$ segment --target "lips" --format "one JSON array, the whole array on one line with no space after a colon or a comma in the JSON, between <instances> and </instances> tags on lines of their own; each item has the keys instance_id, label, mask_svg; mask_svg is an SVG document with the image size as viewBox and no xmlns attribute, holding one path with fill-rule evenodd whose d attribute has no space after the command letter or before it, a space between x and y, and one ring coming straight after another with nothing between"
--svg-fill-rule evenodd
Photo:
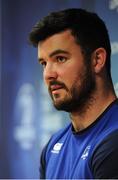
<instances>
[{"instance_id":1,"label":"lips","mask_svg":"<svg viewBox=\"0 0 118 180\"><path fill-rule=\"evenodd\" d=\"M58 90L64 88L60 85L56 84L57 85L51 85L50 90L51 88L51 92L52 91Z\"/></svg>"}]
</instances>

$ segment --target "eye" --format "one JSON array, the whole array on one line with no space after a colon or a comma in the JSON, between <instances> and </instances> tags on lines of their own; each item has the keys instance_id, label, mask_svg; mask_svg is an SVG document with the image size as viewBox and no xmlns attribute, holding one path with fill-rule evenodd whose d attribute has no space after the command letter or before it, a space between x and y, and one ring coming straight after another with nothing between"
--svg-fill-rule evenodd
<instances>
[{"instance_id":1,"label":"eye","mask_svg":"<svg viewBox=\"0 0 118 180\"><path fill-rule=\"evenodd\" d=\"M62 56L57 56L56 58L58 62L64 62L68 59L66 57Z\"/></svg>"},{"instance_id":2,"label":"eye","mask_svg":"<svg viewBox=\"0 0 118 180\"><path fill-rule=\"evenodd\" d=\"M39 63L43 66L44 69L46 67L46 63L47 62L43 61Z\"/></svg>"}]
</instances>

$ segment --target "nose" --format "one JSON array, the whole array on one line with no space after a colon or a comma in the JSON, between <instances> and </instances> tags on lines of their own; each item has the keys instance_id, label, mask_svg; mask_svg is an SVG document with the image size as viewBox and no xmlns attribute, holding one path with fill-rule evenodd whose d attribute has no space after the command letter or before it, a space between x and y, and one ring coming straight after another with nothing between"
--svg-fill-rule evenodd
<instances>
[{"instance_id":1,"label":"nose","mask_svg":"<svg viewBox=\"0 0 118 180\"><path fill-rule=\"evenodd\" d=\"M43 74L44 80L46 84L49 84L50 81L57 79L57 73L56 69L53 64L49 63L47 63L46 67L44 69L44 73Z\"/></svg>"}]
</instances>

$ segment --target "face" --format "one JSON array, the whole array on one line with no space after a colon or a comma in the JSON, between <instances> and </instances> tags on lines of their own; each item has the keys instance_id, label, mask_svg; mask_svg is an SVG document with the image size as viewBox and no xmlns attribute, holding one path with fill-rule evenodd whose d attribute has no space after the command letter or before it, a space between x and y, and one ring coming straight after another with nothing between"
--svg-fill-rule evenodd
<instances>
[{"instance_id":1,"label":"face","mask_svg":"<svg viewBox=\"0 0 118 180\"><path fill-rule=\"evenodd\" d=\"M63 110L69 112L75 111L78 110L83 107L83 106L90 97L92 93L95 88L95 80L93 76L91 65L91 63L86 63L81 50L80 46L76 43L74 38L69 30L62 32L54 35L39 43L38 46L38 57L39 61L43 66L44 70L43 72L44 80L47 86L55 107L59 110ZM86 59L88 60L90 62L90 59Z\"/></svg>"}]
</instances>

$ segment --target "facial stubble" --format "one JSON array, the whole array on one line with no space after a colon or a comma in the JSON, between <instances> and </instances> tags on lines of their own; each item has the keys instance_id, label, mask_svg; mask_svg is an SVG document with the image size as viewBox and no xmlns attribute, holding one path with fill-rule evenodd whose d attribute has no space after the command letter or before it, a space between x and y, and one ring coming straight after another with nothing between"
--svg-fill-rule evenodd
<instances>
[{"instance_id":1,"label":"facial stubble","mask_svg":"<svg viewBox=\"0 0 118 180\"><path fill-rule=\"evenodd\" d=\"M95 78L93 75L93 73L90 64L88 64L85 69L84 72L80 73L79 71L78 73L70 89L70 90L65 86L67 85L62 86L65 91L66 91L66 95L65 96L62 100L58 100L58 98L62 98L59 96L61 96L60 94L56 94L54 98L51 92L50 93L50 94L52 98L54 106L57 110L62 110L67 112L80 111L84 111L84 108L87 107L87 103L92 99L92 95L96 87Z\"/></svg>"}]
</instances>

